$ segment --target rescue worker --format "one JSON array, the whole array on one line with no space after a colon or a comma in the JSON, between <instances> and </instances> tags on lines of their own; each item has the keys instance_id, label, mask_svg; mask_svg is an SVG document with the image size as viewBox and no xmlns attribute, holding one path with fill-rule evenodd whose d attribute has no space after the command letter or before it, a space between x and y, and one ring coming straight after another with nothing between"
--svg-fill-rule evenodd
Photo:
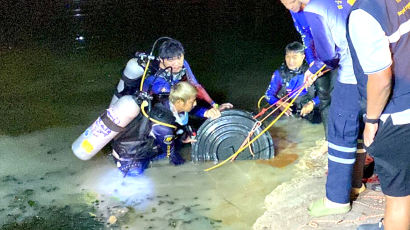
<instances>
[{"instance_id":1,"label":"rescue worker","mask_svg":"<svg viewBox=\"0 0 410 230\"><path fill-rule=\"evenodd\" d=\"M317 57L311 65L309 69L305 74L306 81L311 85L315 79L313 75L317 72L326 64L326 68L331 69L337 69L337 79L334 84L331 98L332 98L329 112L328 129L328 172L326 186L326 197L319 199L311 204L308 209L311 216L321 216L346 213L350 211L350 194L353 183L356 187L359 183L358 192L364 187L361 182L363 174L357 176L352 182L352 173L355 162L363 169L365 157L365 151L358 147L358 141L360 112L359 97L356 79L353 70L352 62L346 38L346 22L347 16L351 7L350 1L344 0L339 1L321 0L281 0L287 8L295 12L303 11L311 32L315 47ZM358 160L356 161L356 151Z\"/></svg>"},{"instance_id":2,"label":"rescue worker","mask_svg":"<svg viewBox=\"0 0 410 230\"><path fill-rule=\"evenodd\" d=\"M288 4L292 2L288 0L281 0L282 4L289 9L291 15L294 23L294 27L301 36L301 39L305 48L305 53L306 61L309 66L314 63L315 59L318 59L317 56L314 43L309 25L308 24L303 11L303 7L298 9L297 7L294 9L286 6ZM320 103L318 107L321 117L325 132L325 138L327 141L327 125L329 110L331 99L331 92L333 88L333 82L337 74L337 70L330 70L317 79L314 84ZM322 152L327 152L327 143L322 147Z\"/></svg>"},{"instance_id":3,"label":"rescue worker","mask_svg":"<svg viewBox=\"0 0 410 230\"><path fill-rule=\"evenodd\" d=\"M270 105L276 103L276 106L283 110L288 106L289 101L278 101L283 97L287 95L291 97L294 96L296 90L304 85L304 74L308 67L304 61L305 57L304 50L304 46L298 42L292 42L285 47L285 62L274 72L269 86L265 94L265 98ZM290 109L286 111L286 115L297 114L313 122L314 114L314 108L319 108L319 101L315 87L311 86L302 91Z\"/></svg>"},{"instance_id":4,"label":"rescue worker","mask_svg":"<svg viewBox=\"0 0 410 230\"><path fill-rule=\"evenodd\" d=\"M115 137L112 142L113 156L119 170L126 176L141 174L148 166L151 160L160 155L165 155L169 157L171 163L175 165L183 164L184 160L179 153L181 138L184 138L184 142L188 143L193 141L189 137L184 129L188 124L188 114L196 105L196 100L197 92L196 88L187 82L180 82L169 88L169 84L164 80L160 80L152 89L153 93L158 93L164 90L170 91L169 97L154 103L150 112L146 112L141 108L142 112ZM220 112L216 109L196 108L195 111L197 116L214 119L220 116ZM149 118L143 115L146 113ZM139 98L135 97L136 101Z\"/></svg>"},{"instance_id":5,"label":"rescue worker","mask_svg":"<svg viewBox=\"0 0 410 230\"><path fill-rule=\"evenodd\" d=\"M202 100L214 107L218 109L219 105L213 101L201 84L197 80L184 56L185 52L181 43L174 39L169 39L164 41L159 48L159 58L158 60L141 53L137 54L137 57L130 60L125 68L120 82L117 88L111 104L124 95L131 95L140 89L141 77L143 74L147 58L153 59L149 69L150 74L148 74L144 82L144 86L143 90L146 91L154 84L153 79L158 77L167 80L171 86L180 81L187 81L196 87L198 94L198 99ZM234 107L229 102L221 105L222 110ZM161 92L163 93L170 93L169 92Z\"/></svg>"},{"instance_id":6,"label":"rescue worker","mask_svg":"<svg viewBox=\"0 0 410 230\"><path fill-rule=\"evenodd\" d=\"M364 143L369 153L373 155L376 169L380 180L381 187L386 199L384 214L384 220L374 224L366 224L359 226L358 230L410 230L410 67L409 62L410 40L410 17L409 0L400 1L380 0L357 0L353 7L348 20L348 39L359 90L366 108L366 114L364 134Z\"/></svg>"}]
</instances>

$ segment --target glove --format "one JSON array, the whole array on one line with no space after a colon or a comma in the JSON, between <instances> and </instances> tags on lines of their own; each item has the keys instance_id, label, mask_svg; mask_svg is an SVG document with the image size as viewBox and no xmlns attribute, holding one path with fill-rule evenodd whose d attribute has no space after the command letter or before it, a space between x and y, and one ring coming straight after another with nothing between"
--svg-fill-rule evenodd
<instances>
[{"instance_id":1,"label":"glove","mask_svg":"<svg viewBox=\"0 0 410 230\"><path fill-rule=\"evenodd\" d=\"M175 165L179 165L184 164L185 160L183 159L179 153L174 153L170 155L170 163L174 164Z\"/></svg>"}]
</instances>

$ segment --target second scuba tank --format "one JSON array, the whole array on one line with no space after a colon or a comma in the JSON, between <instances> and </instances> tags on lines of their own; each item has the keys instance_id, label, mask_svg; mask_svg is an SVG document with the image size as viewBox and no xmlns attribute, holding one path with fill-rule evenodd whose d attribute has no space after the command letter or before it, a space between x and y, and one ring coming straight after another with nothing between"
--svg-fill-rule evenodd
<instances>
[{"instance_id":1,"label":"second scuba tank","mask_svg":"<svg viewBox=\"0 0 410 230\"><path fill-rule=\"evenodd\" d=\"M110 106L114 104L119 98L117 94L121 94L125 91L132 90L134 91L138 89L140 81L140 79L142 76L144 72L144 68L142 64L142 57L138 57L140 58L133 58L128 61L126 66L123 71L122 77L119 82L116 89L116 93L114 94L110 104ZM125 92L128 94L132 94L135 92Z\"/></svg>"},{"instance_id":2,"label":"second scuba tank","mask_svg":"<svg viewBox=\"0 0 410 230\"><path fill-rule=\"evenodd\" d=\"M72 145L72 151L80 160L89 160L96 154L110 141L130 123L140 112L140 108L137 103L134 96L127 95L122 97L112 105L89 127L76 139Z\"/></svg>"}]
</instances>

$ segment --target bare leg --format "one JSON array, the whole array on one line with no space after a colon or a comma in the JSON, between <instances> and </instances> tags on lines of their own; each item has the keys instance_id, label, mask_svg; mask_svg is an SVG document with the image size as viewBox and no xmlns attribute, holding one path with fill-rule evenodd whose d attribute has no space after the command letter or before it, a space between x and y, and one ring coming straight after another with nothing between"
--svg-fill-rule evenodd
<instances>
[{"instance_id":1,"label":"bare leg","mask_svg":"<svg viewBox=\"0 0 410 230\"><path fill-rule=\"evenodd\" d=\"M410 195L403 197L397 197L387 196L386 194L386 204L384 224L385 230L409 230L410 228Z\"/></svg>"}]
</instances>

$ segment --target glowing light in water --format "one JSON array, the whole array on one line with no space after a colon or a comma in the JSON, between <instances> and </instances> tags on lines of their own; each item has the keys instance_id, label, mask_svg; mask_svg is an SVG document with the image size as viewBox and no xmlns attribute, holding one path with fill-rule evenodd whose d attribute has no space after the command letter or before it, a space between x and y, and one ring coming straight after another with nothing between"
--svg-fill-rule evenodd
<instances>
[{"instance_id":1,"label":"glowing light in water","mask_svg":"<svg viewBox=\"0 0 410 230\"><path fill-rule=\"evenodd\" d=\"M117 169L111 169L113 170L108 170L106 174L102 175L96 188L99 193L108 195L118 199L124 202L128 205L132 206L137 209L142 209L146 207L152 199L153 195L153 183L149 177L142 175L135 177L123 177L122 173Z\"/></svg>"}]
</instances>

